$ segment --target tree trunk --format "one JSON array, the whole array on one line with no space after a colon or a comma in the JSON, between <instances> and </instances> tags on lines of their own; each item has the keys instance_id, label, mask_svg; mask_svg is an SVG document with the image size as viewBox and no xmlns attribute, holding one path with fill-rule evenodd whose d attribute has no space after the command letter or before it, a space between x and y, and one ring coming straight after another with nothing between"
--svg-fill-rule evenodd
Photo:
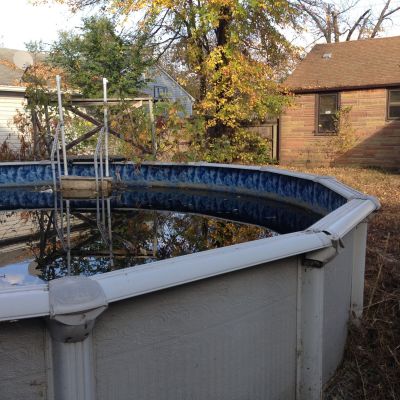
<instances>
[{"instance_id":1,"label":"tree trunk","mask_svg":"<svg viewBox=\"0 0 400 400\"><path fill-rule=\"evenodd\" d=\"M332 11L332 21L333 27L334 39L335 43L341 42L340 41L340 35L338 23L338 14L336 11Z\"/></svg>"},{"instance_id":2,"label":"tree trunk","mask_svg":"<svg viewBox=\"0 0 400 400\"><path fill-rule=\"evenodd\" d=\"M220 8L218 25L215 30L216 40L217 46L221 48L222 65L217 63L216 67L216 73L222 66L226 66L228 62L224 47L228 44L229 26L232 21L232 9L228 6L224 6ZM230 136L233 132L232 128L228 127L224 121L217 117L215 125L208 129L207 134L210 138L216 138L221 137L224 135ZM230 99L225 89L221 89L219 93L218 99L216 99L216 112L217 116L222 109L224 103ZM221 82L217 82L217 86L222 87Z\"/></svg>"},{"instance_id":3,"label":"tree trunk","mask_svg":"<svg viewBox=\"0 0 400 400\"><path fill-rule=\"evenodd\" d=\"M199 100L201 101L205 99L207 87L207 81L206 76L202 73L200 73L199 76Z\"/></svg>"},{"instance_id":4,"label":"tree trunk","mask_svg":"<svg viewBox=\"0 0 400 400\"><path fill-rule=\"evenodd\" d=\"M37 151L39 139L39 132L38 128L36 115L34 111L32 109L31 111L31 117L33 132L32 130L33 134L32 140L33 146L32 153L33 151L33 160L36 160L37 158Z\"/></svg>"}]
</instances>

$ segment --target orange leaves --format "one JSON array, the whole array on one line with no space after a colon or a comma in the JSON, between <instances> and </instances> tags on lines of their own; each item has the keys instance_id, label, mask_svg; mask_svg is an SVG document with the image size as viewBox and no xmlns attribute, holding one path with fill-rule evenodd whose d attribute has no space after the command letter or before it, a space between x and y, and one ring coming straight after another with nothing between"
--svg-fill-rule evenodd
<instances>
[{"instance_id":1,"label":"orange leaves","mask_svg":"<svg viewBox=\"0 0 400 400\"><path fill-rule=\"evenodd\" d=\"M110 7L111 11L117 10L127 15L133 12L139 12L144 10L153 13L157 13L164 9L169 9L174 7L177 5L175 1L171 0L112 0L110 3Z\"/></svg>"},{"instance_id":2,"label":"orange leaves","mask_svg":"<svg viewBox=\"0 0 400 400\"><path fill-rule=\"evenodd\" d=\"M15 64L7 60L0 59L0 65L6 66L8 68L13 70L17 70L18 68Z\"/></svg>"},{"instance_id":3,"label":"orange leaves","mask_svg":"<svg viewBox=\"0 0 400 400\"><path fill-rule=\"evenodd\" d=\"M38 86L49 88L55 88L55 75L63 75L63 70L57 67L54 67L44 62L37 62L27 68L26 68L24 72L21 71L21 79L13 81L15 86L21 86L29 88L34 86ZM3 65L12 70L22 70L9 60L0 59L0 65Z\"/></svg>"},{"instance_id":4,"label":"orange leaves","mask_svg":"<svg viewBox=\"0 0 400 400\"><path fill-rule=\"evenodd\" d=\"M200 103L200 108L205 114L214 116L208 122L208 126L214 126L219 121L232 128L238 127L242 121L256 119L263 119L270 115L278 114L290 100L281 92L279 85L273 79L273 72L269 66L264 63L249 59L239 51L226 51L221 47L216 47L207 59L205 69L210 84L205 99Z\"/></svg>"},{"instance_id":5,"label":"orange leaves","mask_svg":"<svg viewBox=\"0 0 400 400\"><path fill-rule=\"evenodd\" d=\"M28 87L31 86L40 84L40 86L54 89L56 87L55 78L56 75L60 75L63 76L63 70L57 67L50 66L49 64L40 62L29 67L25 73L23 77L24 85ZM66 87L63 88L66 89Z\"/></svg>"},{"instance_id":6,"label":"orange leaves","mask_svg":"<svg viewBox=\"0 0 400 400\"><path fill-rule=\"evenodd\" d=\"M139 17L138 29L148 34L155 53L168 54L176 59L176 65L181 65L196 77L197 87L194 93L199 93L200 102L196 110L206 118L208 127L217 126L220 133L227 127L229 132L246 122L278 114L290 100L276 82L286 73L293 49L282 33L287 25L291 26L294 13L288 0L198 0L194 1L174 0L110 0L105 3L109 6L108 11L134 15ZM85 0L66 0L69 2L84 7Z\"/></svg>"}]
</instances>

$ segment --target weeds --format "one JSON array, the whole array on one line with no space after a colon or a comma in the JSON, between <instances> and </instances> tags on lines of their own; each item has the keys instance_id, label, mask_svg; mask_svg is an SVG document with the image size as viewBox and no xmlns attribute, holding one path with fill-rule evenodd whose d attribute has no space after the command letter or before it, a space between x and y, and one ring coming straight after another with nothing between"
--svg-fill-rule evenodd
<instances>
[{"instance_id":1,"label":"weeds","mask_svg":"<svg viewBox=\"0 0 400 400\"><path fill-rule=\"evenodd\" d=\"M350 325L347 344L342 364L325 389L325 400L360 400L400 399L400 174L375 169L339 168L327 168L307 168L304 172L335 176L339 180L359 190L377 197L381 200L382 209L369 221L366 264L364 300L365 307L363 317L358 326Z\"/></svg>"}]
</instances>

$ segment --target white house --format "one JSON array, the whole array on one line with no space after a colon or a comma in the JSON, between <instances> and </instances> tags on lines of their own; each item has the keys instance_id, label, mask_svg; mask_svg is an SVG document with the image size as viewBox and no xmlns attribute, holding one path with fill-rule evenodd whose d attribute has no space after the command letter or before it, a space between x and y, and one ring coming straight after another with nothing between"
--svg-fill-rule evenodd
<instances>
[{"instance_id":1,"label":"white house","mask_svg":"<svg viewBox=\"0 0 400 400\"><path fill-rule=\"evenodd\" d=\"M16 114L17 110L22 110L23 106L26 101L25 94L25 88L21 86L20 82L25 69L32 63L32 57L28 52L24 51L4 48L0 48L0 146L5 140L12 149L18 149L20 143L17 130L13 123L13 119ZM150 69L145 75L147 82L145 87L140 90L141 95L148 96L157 99L165 98L174 101L180 102L188 116L192 115L192 107L195 100L182 86L165 71L161 68L157 66Z\"/></svg>"},{"instance_id":2,"label":"white house","mask_svg":"<svg viewBox=\"0 0 400 400\"><path fill-rule=\"evenodd\" d=\"M157 99L166 98L181 103L187 115L191 117L193 110L193 104L195 100L173 77L160 67L157 66L152 68L146 73L144 77L147 81L146 86L139 91L144 94Z\"/></svg>"},{"instance_id":3,"label":"white house","mask_svg":"<svg viewBox=\"0 0 400 400\"><path fill-rule=\"evenodd\" d=\"M10 49L0 48L0 144L7 140L9 146L15 149L19 147L19 142L17 130L12 122L17 110L22 110L25 102L25 89L19 84L23 71L23 64L21 64L22 57L30 53ZM12 65L16 65L13 69Z\"/></svg>"}]
</instances>

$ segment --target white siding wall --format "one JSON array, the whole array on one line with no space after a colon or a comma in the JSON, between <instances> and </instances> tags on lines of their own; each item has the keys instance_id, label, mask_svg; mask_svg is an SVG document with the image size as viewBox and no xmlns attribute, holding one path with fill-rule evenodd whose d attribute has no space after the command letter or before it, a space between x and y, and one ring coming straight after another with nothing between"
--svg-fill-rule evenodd
<instances>
[{"instance_id":1,"label":"white siding wall","mask_svg":"<svg viewBox=\"0 0 400 400\"><path fill-rule=\"evenodd\" d=\"M13 119L16 114L17 110L22 110L24 102L25 102L24 93L0 92L0 145L6 140L13 149L15 150L19 149L20 143L18 136L17 130L13 123Z\"/></svg>"},{"instance_id":2,"label":"white siding wall","mask_svg":"<svg viewBox=\"0 0 400 400\"><path fill-rule=\"evenodd\" d=\"M152 97L154 96L154 89L156 86L165 87L168 89L168 93L167 97L174 101L181 103L184 108L187 115L190 116L192 115L192 99L188 94L178 83L171 79L168 75L161 71L151 71L152 76L152 80L148 82L144 88L140 89L140 92L144 93Z\"/></svg>"},{"instance_id":3,"label":"white siding wall","mask_svg":"<svg viewBox=\"0 0 400 400\"><path fill-rule=\"evenodd\" d=\"M45 324L42 319L38 319L23 320L12 322L1 323L0 336L1 349L0 366L2 372L0 376L0 398L3 400L40 400L51 399L46 395L47 389L47 378L46 374L50 368L46 364L45 348L46 338Z\"/></svg>"},{"instance_id":4,"label":"white siding wall","mask_svg":"<svg viewBox=\"0 0 400 400\"><path fill-rule=\"evenodd\" d=\"M129 399L146 400L289 400L295 398L296 362L296 320L297 258L291 258L235 272L111 304L106 312L99 317L94 330L95 364L98 400L125 400Z\"/></svg>"}]
</instances>

